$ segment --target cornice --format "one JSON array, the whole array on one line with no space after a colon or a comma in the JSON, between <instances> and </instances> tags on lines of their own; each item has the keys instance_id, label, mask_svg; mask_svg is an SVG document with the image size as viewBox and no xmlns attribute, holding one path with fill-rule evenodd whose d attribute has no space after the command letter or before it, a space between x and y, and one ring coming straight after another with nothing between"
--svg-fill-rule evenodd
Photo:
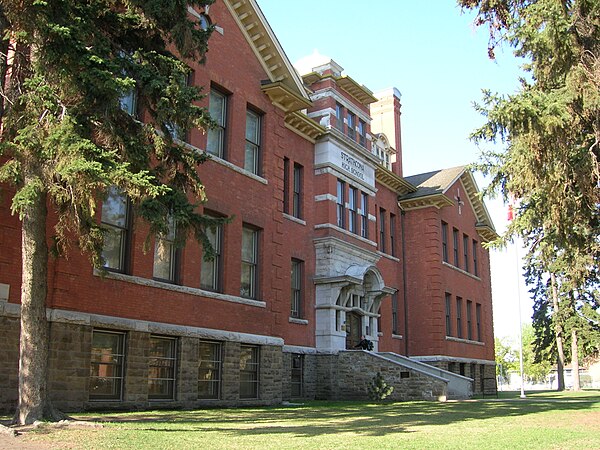
<instances>
[{"instance_id":1,"label":"cornice","mask_svg":"<svg viewBox=\"0 0 600 450\"><path fill-rule=\"evenodd\" d=\"M417 191L415 187L401 177L390 171L383 166L379 165L376 169L376 180L380 183L392 190L398 195L405 195L408 193Z\"/></svg>"},{"instance_id":2,"label":"cornice","mask_svg":"<svg viewBox=\"0 0 600 450\"><path fill-rule=\"evenodd\" d=\"M326 129L299 111L296 111L285 115L285 126L292 131L308 140L314 144L319 137L326 133Z\"/></svg>"},{"instance_id":3,"label":"cornice","mask_svg":"<svg viewBox=\"0 0 600 450\"><path fill-rule=\"evenodd\" d=\"M366 106L370 104L379 101L368 88L358 83L349 76L335 76L331 74L322 75L315 72L303 75L302 79L306 85L310 86L316 82L329 78L335 81L338 86L361 104Z\"/></svg>"},{"instance_id":4,"label":"cornice","mask_svg":"<svg viewBox=\"0 0 600 450\"><path fill-rule=\"evenodd\" d=\"M255 0L223 0L262 66L272 83L280 82L297 95L309 101L308 95L302 81L285 54L275 35Z\"/></svg>"},{"instance_id":5,"label":"cornice","mask_svg":"<svg viewBox=\"0 0 600 450\"><path fill-rule=\"evenodd\" d=\"M294 112L303 109L308 108L312 103L311 101L299 95L293 91L281 81L263 84L261 87L262 91L268 96L272 103L286 113Z\"/></svg>"},{"instance_id":6,"label":"cornice","mask_svg":"<svg viewBox=\"0 0 600 450\"><path fill-rule=\"evenodd\" d=\"M406 211L419 209L429 207L434 207L440 210L442 207L455 205L454 203L450 198L443 194L435 194L428 196L420 197L403 200L399 200L399 205L402 209Z\"/></svg>"}]
</instances>

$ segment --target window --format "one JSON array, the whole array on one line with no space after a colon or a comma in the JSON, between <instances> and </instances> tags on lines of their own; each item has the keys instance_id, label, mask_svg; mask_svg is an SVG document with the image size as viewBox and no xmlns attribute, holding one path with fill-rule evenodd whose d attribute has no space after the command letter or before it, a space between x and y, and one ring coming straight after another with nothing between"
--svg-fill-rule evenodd
<instances>
[{"instance_id":1,"label":"window","mask_svg":"<svg viewBox=\"0 0 600 450\"><path fill-rule=\"evenodd\" d=\"M225 158L225 141L227 114L227 96L212 87L209 96L209 113L211 117L216 123L216 127L208 130L207 139L207 152L220 158Z\"/></svg>"},{"instance_id":2,"label":"window","mask_svg":"<svg viewBox=\"0 0 600 450\"><path fill-rule=\"evenodd\" d=\"M335 123L336 129L337 129L342 132L343 132L344 128L344 124L343 120L344 114L344 108L341 104L337 103L336 104L336 119Z\"/></svg>"},{"instance_id":3,"label":"window","mask_svg":"<svg viewBox=\"0 0 600 450\"><path fill-rule=\"evenodd\" d=\"M392 299L391 297L392 303L392 334L396 334L395 335L399 334L398 331L398 309L397 294L392 294Z\"/></svg>"},{"instance_id":4,"label":"window","mask_svg":"<svg viewBox=\"0 0 600 450\"><path fill-rule=\"evenodd\" d=\"M105 231L102 255L106 269L118 272L126 272L126 267L128 252L130 228L130 215L129 202L123 193L117 188L113 186L108 189L107 197L102 206L102 215L101 222Z\"/></svg>"},{"instance_id":5,"label":"window","mask_svg":"<svg viewBox=\"0 0 600 450\"><path fill-rule=\"evenodd\" d=\"M298 164L294 164L293 171L293 192L292 211L292 215L297 218L301 218L302 212L302 179L303 167Z\"/></svg>"},{"instance_id":6,"label":"window","mask_svg":"<svg viewBox=\"0 0 600 450\"><path fill-rule=\"evenodd\" d=\"M166 234L161 236L157 235L155 246L153 272L153 278L171 283L177 283L177 272L178 260L177 256L178 252L174 244L176 226L171 216L169 220L169 230Z\"/></svg>"},{"instance_id":7,"label":"window","mask_svg":"<svg viewBox=\"0 0 600 450\"><path fill-rule=\"evenodd\" d=\"M454 262L454 266L459 267L459 247L458 249L459 243L459 233L457 229L453 229L453 250Z\"/></svg>"},{"instance_id":8,"label":"window","mask_svg":"<svg viewBox=\"0 0 600 450\"><path fill-rule=\"evenodd\" d=\"M304 355L298 354L291 354L291 397L302 397L303 393L303 377L304 359Z\"/></svg>"},{"instance_id":9,"label":"window","mask_svg":"<svg viewBox=\"0 0 600 450\"><path fill-rule=\"evenodd\" d=\"M176 353L176 338L150 336L149 363L148 394L148 399L174 399L175 387Z\"/></svg>"},{"instance_id":10,"label":"window","mask_svg":"<svg viewBox=\"0 0 600 450\"><path fill-rule=\"evenodd\" d=\"M242 345L240 351L240 398L258 398L259 376L259 349L255 346L248 346Z\"/></svg>"},{"instance_id":11,"label":"window","mask_svg":"<svg viewBox=\"0 0 600 450\"><path fill-rule=\"evenodd\" d=\"M464 267L465 272L469 272L469 257L468 253L469 245L469 237L465 234L463 234L463 247Z\"/></svg>"},{"instance_id":12,"label":"window","mask_svg":"<svg viewBox=\"0 0 600 450\"><path fill-rule=\"evenodd\" d=\"M482 342L482 338L481 319L481 304L476 304L476 317L477 337L477 341Z\"/></svg>"},{"instance_id":13,"label":"window","mask_svg":"<svg viewBox=\"0 0 600 450\"><path fill-rule=\"evenodd\" d=\"M458 297L456 299L456 319L457 331L457 335L458 339L463 337L462 328L462 298Z\"/></svg>"},{"instance_id":14,"label":"window","mask_svg":"<svg viewBox=\"0 0 600 450\"><path fill-rule=\"evenodd\" d=\"M363 120L359 119L358 124L358 130L359 144L363 146L364 147L366 147L366 124Z\"/></svg>"},{"instance_id":15,"label":"window","mask_svg":"<svg viewBox=\"0 0 600 450\"><path fill-rule=\"evenodd\" d=\"M221 385L222 361L222 347L221 343L213 342L201 342L199 344L199 358L198 381L198 399L217 399L220 397Z\"/></svg>"},{"instance_id":16,"label":"window","mask_svg":"<svg viewBox=\"0 0 600 450\"><path fill-rule=\"evenodd\" d=\"M363 192L360 193L361 199L361 206L360 210L361 222L361 236L364 238L368 238L368 195Z\"/></svg>"},{"instance_id":17,"label":"window","mask_svg":"<svg viewBox=\"0 0 600 450\"><path fill-rule=\"evenodd\" d=\"M390 253L392 256L396 256L395 245L395 235L396 221L396 217L394 214L390 214Z\"/></svg>"},{"instance_id":18,"label":"window","mask_svg":"<svg viewBox=\"0 0 600 450\"><path fill-rule=\"evenodd\" d=\"M291 261L291 317L298 318L302 316L302 290L303 268L303 263L301 260L293 259Z\"/></svg>"},{"instance_id":19,"label":"window","mask_svg":"<svg viewBox=\"0 0 600 450\"><path fill-rule=\"evenodd\" d=\"M242 260L241 281L240 296L248 298L257 298L257 277L258 255L258 231L247 226L243 226L242 233Z\"/></svg>"},{"instance_id":20,"label":"window","mask_svg":"<svg viewBox=\"0 0 600 450\"><path fill-rule=\"evenodd\" d=\"M92 335L91 361L90 380L90 392L89 396L90 400L121 400L122 396L124 373L124 351L125 335L122 333L118 333L93 330Z\"/></svg>"},{"instance_id":21,"label":"window","mask_svg":"<svg viewBox=\"0 0 600 450\"><path fill-rule=\"evenodd\" d=\"M467 329L467 339L472 340L473 335L472 330L472 301L468 300L467 299L466 305L466 309Z\"/></svg>"},{"instance_id":22,"label":"window","mask_svg":"<svg viewBox=\"0 0 600 450\"><path fill-rule=\"evenodd\" d=\"M344 229L345 222L344 218L345 212L345 182L338 179L337 182L337 198L336 202L337 206L337 226Z\"/></svg>"},{"instance_id":23,"label":"window","mask_svg":"<svg viewBox=\"0 0 600 450\"><path fill-rule=\"evenodd\" d=\"M447 293L445 295L445 306L446 328L446 334L447 336L451 336L452 332L451 321L451 294Z\"/></svg>"},{"instance_id":24,"label":"window","mask_svg":"<svg viewBox=\"0 0 600 450\"><path fill-rule=\"evenodd\" d=\"M444 222L441 223L442 243L442 253L443 261L445 262L449 262L448 255L448 224Z\"/></svg>"},{"instance_id":25,"label":"window","mask_svg":"<svg viewBox=\"0 0 600 450\"><path fill-rule=\"evenodd\" d=\"M382 208L380 208L379 213L379 249L382 253L386 251L385 244L385 210Z\"/></svg>"},{"instance_id":26,"label":"window","mask_svg":"<svg viewBox=\"0 0 600 450\"><path fill-rule=\"evenodd\" d=\"M246 115L246 134L245 132L246 139L245 150L244 169L258 175L259 171L260 145L261 123L260 116L252 110L247 110Z\"/></svg>"},{"instance_id":27,"label":"window","mask_svg":"<svg viewBox=\"0 0 600 450\"><path fill-rule=\"evenodd\" d=\"M121 109L128 113L130 115L135 117L137 114L137 89L133 88L119 99Z\"/></svg>"},{"instance_id":28,"label":"window","mask_svg":"<svg viewBox=\"0 0 600 450\"><path fill-rule=\"evenodd\" d=\"M347 134L352 140L356 140L356 117L353 113L349 112L348 111L347 120L348 120L347 127Z\"/></svg>"},{"instance_id":29,"label":"window","mask_svg":"<svg viewBox=\"0 0 600 450\"><path fill-rule=\"evenodd\" d=\"M223 238L223 226L220 224L205 229L206 235L214 251L214 255L212 260L203 259L201 267L200 288L213 291L221 291L221 285L222 254Z\"/></svg>"},{"instance_id":30,"label":"window","mask_svg":"<svg viewBox=\"0 0 600 450\"><path fill-rule=\"evenodd\" d=\"M349 187L348 216L348 230L353 233L358 233L357 226L357 189L351 186Z\"/></svg>"},{"instance_id":31,"label":"window","mask_svg":"<svg viewBox=\"0 0 600 450\"><path fill-rule=\"evenodd\" d=\"M290 195L290 178L289 174L290 168L290 160L286 157L283 162L284 163L283 184L283 211L286 215L290 213L290 203L289 199Z\"/></svg>"},{"instance_id":32,"label":"window","mask_svg":"<svg viewBox=\"0 0 600 450\"><path fill-rule=\"evenodd\" d=\"M478 243L475 239L472 242L472 248L473 268L473 273L475 276L479 276L478 261Z\"/></svg>"}]
</instances>

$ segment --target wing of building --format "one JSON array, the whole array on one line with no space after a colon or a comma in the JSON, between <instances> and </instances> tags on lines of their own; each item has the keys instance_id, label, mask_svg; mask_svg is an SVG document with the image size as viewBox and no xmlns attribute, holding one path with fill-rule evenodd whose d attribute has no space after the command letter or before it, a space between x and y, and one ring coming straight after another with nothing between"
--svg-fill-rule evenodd
<instances>
[{"instance_id":1,"label":"wing of building","mask_svg":"<svg viewBox=\"0 0 600 450\"><path fill-rule=\"evenodd\" d=\"M402 168L400 92L396 89L375 93L343 73L340 64L316 54L302 61L302 74L294 69L254 0L218 0L209 10L194 13L216 24L204 66L186 60L193 70L193 82L210 93L204 101L219 126L206 134L194 129L185 138L188 144L212 156L199 168L209 201L201 207L206 214L233 217L233 221L210 232L217 257L205 262L200 244L190 241L177 252L165 238L156 242L155 251L143 252L144 231L116 193L103 205L101 220L109 230L105 252L108 274L95 273L85 256L74 250L67 259L49 260L48 314L51 338L49 389L57 406L66 410L102 408L197 407L208 405L273 404L292 399L366 399L368 386L377 372L385 374L386 382L395 386L392 399L438 399L496 390L489 254L482 244L497 236L469 168L458 167L405 177ZM0 330L4 340L0 350L0 410L13 409L17 398L18 350L20 303L20 223L10 213L10 195L0 197ZM372 352L360 349L365 340L373 342Z\"/></svg>"}]
</instances>

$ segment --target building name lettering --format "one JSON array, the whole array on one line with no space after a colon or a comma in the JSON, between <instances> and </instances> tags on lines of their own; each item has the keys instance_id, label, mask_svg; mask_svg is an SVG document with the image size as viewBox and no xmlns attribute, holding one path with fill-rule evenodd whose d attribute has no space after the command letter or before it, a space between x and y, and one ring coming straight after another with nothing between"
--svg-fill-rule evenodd
<instances>
[{"instance_id":1,"label":"building name lettering","mask_svg":"<svg viewBox=\"0 0 600 450\"><path fill-rule=\"evenodd\" d=\"M341 154L341 167L345 170L350 173L354 176L362 180L366 179L365 178L365 164L342 151Z\"/></svg>"}]
</instances>

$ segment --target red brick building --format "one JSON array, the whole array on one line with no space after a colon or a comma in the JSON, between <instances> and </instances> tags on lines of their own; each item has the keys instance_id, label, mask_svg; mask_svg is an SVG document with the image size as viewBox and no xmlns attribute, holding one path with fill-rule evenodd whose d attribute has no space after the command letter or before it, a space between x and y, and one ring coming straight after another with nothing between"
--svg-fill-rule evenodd
<instances>
[{"instance_id":1,"label":"red brick building","mask_svg":"<svg viewBox=\"0 0 600 450\"><path fill-rule=\"evenodd\" d=\"M154 251L144 252L145 227L129 212L127 200L112 192L98 216L108 231L105 250L108 273L105 277L91 268L86 257L73 250L66 259L50 260L47 305L51 336L49 388L57 405L68 410L104 407L192 406L254 403L270 404L293 398L358 398L366 396L366 385L379 370L396 386L395 399L462 396L494 387L494 353L489 255L482 245L496 234L470 171L462 167L403 177L399 93L396 89L374 94L351 78L333 60L321 60L301 77L293 68L254 0L218 0L210 9L193 14L218 26L211 38L205 66L186 61L194 70L191 82L206 87L205 103L219 127L207 133L192 129L182 140L213 157L199 169L209 200L202 208L208 215L233 217L233 221L209 233L217 254L213 261L204 261L201 245L190 240L183 249L175 249L168 236L155 240ZM20 274L20 224L10 213L10 194L0 197L0 333L7 338L0 351L0 409L14 408L17 392ZM374 351L366 354L355 349L363 335L374 343Z\"/></svg>"}]
</instances>

